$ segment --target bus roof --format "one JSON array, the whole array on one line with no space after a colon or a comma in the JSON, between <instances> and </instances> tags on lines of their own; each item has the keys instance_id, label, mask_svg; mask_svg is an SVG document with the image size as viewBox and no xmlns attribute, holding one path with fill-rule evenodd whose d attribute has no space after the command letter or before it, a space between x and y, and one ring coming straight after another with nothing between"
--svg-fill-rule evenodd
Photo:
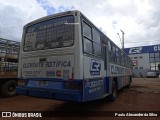
<instances>
[{"instance_id":1,"label":"bus roof","mask_svg":"<svg viewBox=\"0 0 160 120\"><path fill-rule=\"evenodd\" d=\"M77 10L72 10L74 11L69 11L57 13L51 15L45 16L30 22L24 26L24 27L32 25L38 22L39 22L50 19L56 17L60 17L61 16L74 14L76 12L82 13L81 12Z\"/></svg>"}]
</instances>

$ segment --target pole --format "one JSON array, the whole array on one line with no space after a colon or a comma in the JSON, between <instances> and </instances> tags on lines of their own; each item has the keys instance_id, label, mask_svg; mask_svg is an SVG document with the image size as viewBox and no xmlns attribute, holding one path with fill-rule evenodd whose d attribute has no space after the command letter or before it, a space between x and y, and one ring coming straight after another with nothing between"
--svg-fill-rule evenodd
<instances>
[{"instance_id":1,"label":"pole","mask_svg":"<svg viewBox=\"0 0 160 120\"><path fill-rule=\"evenodd\" d=\"M122 49L124 49L124 34L125 34L123 30L119 30L122 32Z\"/></svg>"},{"instance_id":2,"label":"pole","mask_svg":"<svg viewBox=\"0 0 160 120\"><path fill-rule=\"evenodd\" d=\"M119 37L120 41L120 42L122 46L123 47L121 38L119 34L120 33L117 33Z\"/></svg>"}]
</instances>

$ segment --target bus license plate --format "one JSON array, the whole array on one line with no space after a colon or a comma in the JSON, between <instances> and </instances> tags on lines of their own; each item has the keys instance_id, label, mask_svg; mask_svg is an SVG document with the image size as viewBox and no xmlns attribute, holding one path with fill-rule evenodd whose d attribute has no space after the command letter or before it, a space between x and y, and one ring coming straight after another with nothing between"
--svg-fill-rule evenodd
<instances>
[{"instance_id":1,"label":"bus license plate","mask_svg":"<svg viewBox=\"0 0 160 120\"><path fill-rule=\"evenodd\" d=\"M48 81L38 81L37 84L39 86L48 86Z\"/></svg>"}]
</instances>

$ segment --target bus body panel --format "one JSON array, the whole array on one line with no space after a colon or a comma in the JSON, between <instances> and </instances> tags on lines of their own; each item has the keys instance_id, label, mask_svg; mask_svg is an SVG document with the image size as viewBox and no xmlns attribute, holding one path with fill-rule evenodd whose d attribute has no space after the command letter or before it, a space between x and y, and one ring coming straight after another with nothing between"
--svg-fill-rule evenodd
<instances>
[{"instance_id":1,"label":"bus body panel","mask_svg":"<svg viewBox=\"0 0 160 120\"><path fill-rule=\"evenodd\" d=\"M72 78L72 76L74 65L74 55L65 55L63 56L50 56L36 57L22 58L22 78L63 78L67 79Z\"/></svg>"},{"instance_id":2,"label":"bus body panel","mask_svg":"<svg viewBox=\"0 0 160 120\"><path fill-rule=\"evenodd\" d=\"M107 95L109 95L109 86L110 84L109 77L104 77L100 78L97 78L84 80L83 93L83 100L84 102L89 101L95 100L97 99L101 99L105 97Z\"/></svg>"},{"instance_id":3,"label":"bus body panel","mask_svg":"<svg viewBox=\"0 0 160 120\"><path fill-rule=\"evenodd\" d=\"M130 81L131 69L118 65L112 63L108 64L110 65L110 72L109 77L110 75L112 79L116 78L117 80L118 89L122 89L125 85L126 86L130 84Z\"/></svg>"},{"instance_id":4,"label":"bus body panel","mask_svg":"<svg viewBox=\"0 0 160 120\"><path fill-rule=\"evenodd\" d=\"M83 70L84 74L84 79L87 78L100 78L101 76L101 78L106 76L106 71L104 69L104 61L98 58L90 57L84 55L83 57L83 61L84 65L83 64L84 68Z\"/></svg>"},{"instance_id":5,"label":"bus body panel","mask_svg":"<svg viewBox=\"0 0 160 120\"><path fill-rule=\"evenodd\" d=\"M104 70L104 60L94 57L92 57L84 55L83 58L83 65L84 63L83 68L84 81L83 90L83 101L89 101L99 99L101 99L108 94L109 94L109 85L110 85L109 81L109 77L106 77L106 70Z\"/></svg>"},{"instance_id":6,"label":"bus body panel","mask_svg":"<svg viewBox=\"0 0 160 120\"><path fill-rule=\"evenodd\" d=\"M81 26L81 22L80 15L81 15L79 11L75 12L77 14L73 14L76 16L74 16L74 20L76 24L75 25L75 36L74 34L75 40L74 45L75 49L74 54L75 52L75 61L76 61L74 73L74 78L79 79L83 79L83 54L82 50L83 50L82 40L81 31L82 31Z\"/></svg>"}]
</instances>

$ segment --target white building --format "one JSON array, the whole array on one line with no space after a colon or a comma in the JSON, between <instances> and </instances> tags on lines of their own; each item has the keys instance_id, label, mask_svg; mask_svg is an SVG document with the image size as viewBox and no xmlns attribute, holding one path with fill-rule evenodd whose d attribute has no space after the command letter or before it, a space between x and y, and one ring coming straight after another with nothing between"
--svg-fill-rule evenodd
<instances>
[{"instance_id":1,"label":"white building","mask_svg":"<svg viewBox=\"0 0 160 120\"><path fill-rule=\"evenodd\" d=\"M158 70L158 64L160 64L160 44L156 45L146 46L135 47L129 48L125 48L124 50L126 54L127 53L131 59L133 63L134 67L133 65L133 72L134 76L138 76L138 77L142 76L144 77L146 76L146 72L149 70Z\"/></svg>"}]
</instances>

